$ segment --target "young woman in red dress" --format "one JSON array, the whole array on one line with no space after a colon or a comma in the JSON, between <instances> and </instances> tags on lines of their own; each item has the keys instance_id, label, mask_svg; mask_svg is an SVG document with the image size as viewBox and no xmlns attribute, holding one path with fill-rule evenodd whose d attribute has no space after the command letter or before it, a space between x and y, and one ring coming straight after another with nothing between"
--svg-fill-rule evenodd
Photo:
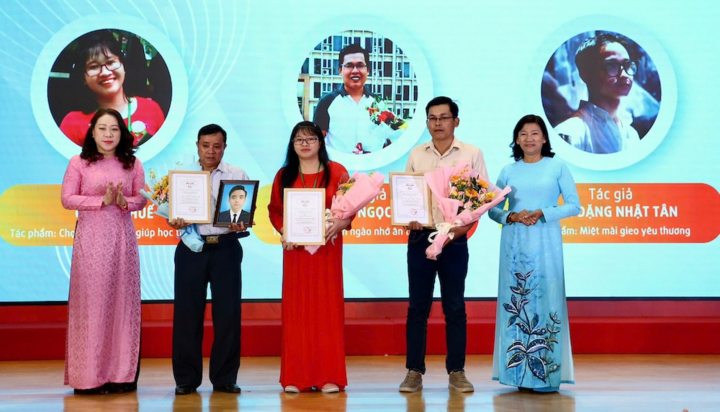
<instances>
[{"instance_id":1,"label":"young woman in red dress","mask_svg":"<svg viewBox=\"0 0 720 412\"><path fill-rule=\"evenodd\" d=\"M326 234L326 244L311 255L304 247L285 241L283 215L283 193L285 188L325 188L326 206L331 205L332 199L340 185L349 180L348 171L340 164L329 160L322 130L314 123L305 121L297 124L292 131L284 167L279 170L274 180L270 203L268 207L271 223L282 236L283 256L282 313L283 332L282 337L280 383L286 392L294 393L316 389L326 393L339 392L347 385L344 339L344 302L342 256L343 241L342 230L349 227L351 219L329 219Z\"/></svg>"}]
</instances>

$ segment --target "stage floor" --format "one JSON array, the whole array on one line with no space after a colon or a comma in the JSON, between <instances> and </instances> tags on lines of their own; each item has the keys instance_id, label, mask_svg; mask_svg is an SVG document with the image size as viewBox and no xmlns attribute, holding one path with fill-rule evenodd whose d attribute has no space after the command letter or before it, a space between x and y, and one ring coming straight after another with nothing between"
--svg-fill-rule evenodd
<instances>
[{"instance_id":1,"label":"stage floor","mask_svg":"<svg viewBox=\"0 0 720 412\"><path fill-rule=\"evenodd\" d=\"M347 358L349 385L343 393L326 395L318 392L290 395L282 393L279 383L279 357L242 358L238 384L243 388L240 396L213 392L207 378L207 358L205 365L205 380L198 394L175 397L170 359L142 359L138 392L118 395L74 396L71 388L62 385L64 365L62 361L38 361L0 362L0 411L231 411L236 410L259 411L496 411L678 411L720 411L720 355L575 355L576 385L561 385L561 392L552 394L525 394L491 380L491 355L473 355L467 357L466 374L477 390L470 394L460 394L448 389L443 356L428 356L423 391L413 394L401 394L396 390L405 373L403 356L356 356Z\"/></svg>"}]
</instances>

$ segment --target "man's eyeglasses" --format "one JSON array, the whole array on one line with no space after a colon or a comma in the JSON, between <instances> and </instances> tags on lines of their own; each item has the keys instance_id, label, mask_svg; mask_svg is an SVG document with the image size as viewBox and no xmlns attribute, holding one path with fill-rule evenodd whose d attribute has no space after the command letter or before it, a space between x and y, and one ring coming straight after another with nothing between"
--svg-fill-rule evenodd
<instances>
[{"instance_id":1,"label":"man's eyeglasses","mask_svg":"<svg viewBox=\"0 0 720 412\"><path fill-rule=\"evenodd\" d=\"M95 76L101 73L104 66L108 71L113 71L119 69L123 64L118 60L110 60L102 64L94 62L87 65L85 71L88 76Z\"/></svg>"},{"instance_id":2,"label":"man's eyeglasses","mask_svg":"<svg viewBox=\"0 0 720 412\"><path fill-rule=\"evenodd\" d=\"M455 118L451 116L447 116L437 117L432 116L427 118L427 123L435 123L439 122L441 123L445 123Z\"/></svg>"},{"instance_id":3,"label":"man's eyeglasses","mask_svg":"<svg viewBox=\"0 0 720 412\"><path fill-rule=\"evenodd\" d=\"M351 63L347 63L342 66L342 67L348 70L352 70L356 69L358 70L362 70L367 68L367 65L364 63L359 63L355 64Z\"/></svg>"},{"instance_id":4,"label":"man's eyeglasses","mask_svg":"<svg viewBox=\"0 0 720 412\"><path fill-rule=\"evenodd\" d=\"M296 145L302 145L306 143L309 145L311 145L315 143L320 139L316 137L310 137L308 138L294 138L292 142Z\"/></svg>"},{"instance_id":5,"label":"man's eyeglasses","mask_svg":"<svg viewBox=\"0 0 720 412\"><path fill-rule=\"evenodd\" d=\"M604 62L604 69L608 76L613 77L619 76L623 69L629 76L634 76L637 72L637 66L636 62L630 60L626 60L621 62L616 60L608 60Z\"/></svg>"}]
</instances>

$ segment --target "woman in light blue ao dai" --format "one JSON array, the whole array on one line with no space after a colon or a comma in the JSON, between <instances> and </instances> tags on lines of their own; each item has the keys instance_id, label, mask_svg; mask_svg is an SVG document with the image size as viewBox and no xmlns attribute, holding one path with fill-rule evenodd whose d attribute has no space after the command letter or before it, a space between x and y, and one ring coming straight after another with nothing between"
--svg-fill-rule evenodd
<instances>
[{"instance_id":1,"label":"woman in light blue ao dai","mask_svg":"<svg viewBox=\"0 0 720 412\"><path fill-rule=\"evenodd\" d=\"M504 167L497 180L497 187L511 186L512 192L507 196L508 208L503 210L504 202L489 211L490 218L503 225L500 245L498 303L493 361L493 378L503 384L516 387L525 392L551 392L559 390L560 383L574 383L574 375L565 292L561 228L560 219L580 214L580 204L574 181L566 165L553 157L546 126L542 118L528 114L519 120L514 130L512 146L515 162ZM565 204L557 205L560 194Z\"/></svg>"}]
</instances>

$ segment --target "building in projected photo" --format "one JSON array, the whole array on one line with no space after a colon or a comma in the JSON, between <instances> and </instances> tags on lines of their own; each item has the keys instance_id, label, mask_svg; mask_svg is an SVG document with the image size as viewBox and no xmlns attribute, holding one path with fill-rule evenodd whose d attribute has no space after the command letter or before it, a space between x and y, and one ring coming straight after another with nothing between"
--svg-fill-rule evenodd
<instances>
[{"instance_id":1,"label":"building in projected photo","mask_svg":"<svg viewBox=\"0 0 720 412\"><path fill-rule=\"evenodd\" d=\"M345 47L351 44L356 44L369 51L370 58L369 71L366 85L372 93L388 101L396 115L406 119L412 119L416 106L418 93L417 80L412 64L401 48L391 40L375 32L360 30L350 30L326 38L314 48L303 64L299 78L297 95L299 108L305 120L312 120L318 103L322 96L336 89L343 81L339 71L339 53Z\"/></svg>"}]
</instances>

